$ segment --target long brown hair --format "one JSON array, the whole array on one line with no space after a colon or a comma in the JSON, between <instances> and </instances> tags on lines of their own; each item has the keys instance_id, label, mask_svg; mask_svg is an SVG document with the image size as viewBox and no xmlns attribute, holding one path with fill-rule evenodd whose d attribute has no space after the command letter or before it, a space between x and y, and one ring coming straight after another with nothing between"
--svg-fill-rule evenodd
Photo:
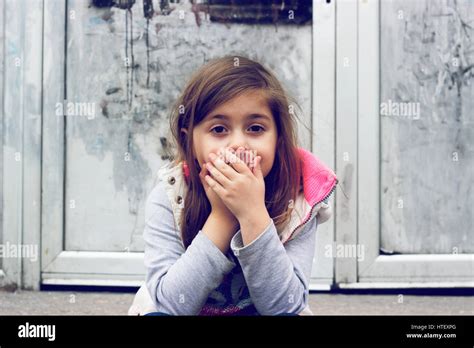
<instances>
[{"instance_id":1,"label":"long brown hair","mask_svg":"<svg viewBox=\"0 0 474 348\"><path fill-rule=\"evenodd\" d=\"M170 119L171 132L177 147L177 153L175 157L175 165L185 160L189 169L188 191L184 199L184 208L181 220L181 233L184 246L188 247L207 219L212 209L199 177L200 167L193 149L193 128L201 122L212 110L244 92L255 90L264 91L277 128L277 140L275 158L272 169L265 178L265 205L278 230L284 227L288 222L292 207L291 202L295 201L300 190L301 178L301 166L297 150L296 123L296 112L299 108L296 102L289 103L290 98L284 90L274 74L257 62L242 56L228 56L215 59L203 66L192 76L172 109ZM181 131L182 128L188 129L186 133Z\"/></svg>"}]
</instances>

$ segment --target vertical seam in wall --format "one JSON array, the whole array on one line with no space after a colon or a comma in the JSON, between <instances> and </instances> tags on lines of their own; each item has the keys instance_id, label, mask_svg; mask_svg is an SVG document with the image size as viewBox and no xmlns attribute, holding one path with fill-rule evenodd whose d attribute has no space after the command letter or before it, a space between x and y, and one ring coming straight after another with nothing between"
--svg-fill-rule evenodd
<instances>
[{"instance_id":1,"label":"vertical seam in wall","mask_svg":"<svg viewBox=\"0 0 474 348\"><path fill-rule=\"evenodd\" d=\"M381 205L382 203L381 197L382 193L382 177L381 179L382 171L382 150L381 146L382 144L381 139L382 139L381 135L382 129L380 113L381 91L381 34L381 4L379 1L378 6L378 18L377 22L378 38L378 81L378 85L377 89L378 96L377 115L379 135L378 139L379 163L377 163L379 175L378 176L379 185L378 202L378 225L379 243L377 251L380 253L380 250L382 242L382 225L381 221L382 217L381 213L382 209Z\"/></svg>"},{"instance_id":2,"label":"vertical seam in wall","mask_svg":"<svg viewBox=\"0 0 474 348\"><path fill-rule=\"evenodd\" d=\"M24 203L24 178L25 156L25 110L24 106L25 102L25 93L24 89L25 83L24 79L25 75L26 51L25 42L26 44L26 30L25 30L27 18L24 5L25 5L25 1L21 1L21 10L19 14L14 14L20 16L19 26L20 35L21 41L21 54L20 85L20 114L21 116L19 122L20 122L19 131L21 135L20 165L21 171L20 177L19 214L18 218L19 222L19 226L18 230L19 236L18 240L20 248L23 244L23 230L24 226L23 223L24 211L23 207ZM18 256L18 266L19 274L18 276L19 280L18 287L23 288L23 258Z\"/></svg>"},{"instance_id":3,"label":"vertical seam in wall","mask_svg":"<svg viewBox=\"0 0 474 348\"><path fill-rule=\"evenodd\" d=\"M44 53L45 15L45 1L47 0L42 0L42 12L41 45L41 68L40 77L41 81L40 96L40 138L39 142L40 146L39 154L40 160L39 169L40 199L38 203L39 205L39 236L38 240L39 248L39 275L38 279L39 281L39 285L41 285L42 273L42 244L43 210L42 198L43 184L43 153L44 143L43 145L44 137L43 135L44 113Z\"/></svg>"},{"instance_id":4,"label":"vertical seam in wall","mask_svg":"<svg viewBox=\"0 0 474 348\"><path fill-rule=\"evenodd\" d=\"M1 226L0 233L0 242L3 243L4 234L3 229L4 220L3 213L4 206L3 202L4 198L3 179L4 163L4 156L3 152L4 146L4 136L5 104L5 97L4 99L5 91L5 58L6 54L5 47L5 30L6 26L5 21L5 1L0 1L0 8L2 19L2 42L0 43L2 46L2 58L0 64L2 65L3 77L1 82L2 86L1 101L2 108L1 112L0 129L1 142L0 143L2 147L1 151L0 160L2 161L1 166L2 170L0 174L0 189L2 193L2 197L0 199L0 222ZM0 270L2 269L3 263L0 258Z\"/></svg>"},{"instance_id":5,"label":"vertical seam in wall","mask_svg":"<svg viewBox=\"0 0 474 348\"><path fill-rule=\"evenodd\" d=\"M357 155L356 159L357 176L356 174L357 182L355 186L357 192L356 197L356 251L359 243L359 185L360 181L359 172L359 37L360 33L359 22L359 1L356 4L356 28L357 26L356 35L356 62L355 66L356 70L356 145L357 149L356 153ZM356 274L355 281L358 282L359 276L358 272L359 268L358 259L356 256L355 260L356 270Z\"/></svg>"},{"instance_id":6,"label":"vertical seam in wall","mask_svg":"<svg viewBox=\"0 0 474 348\"><path fill-rule=\"evenodd\" d=\"M337 1L334 1L334 15L333 13L334 19L334 80L333 98L334 106L334 144L334 165L336 173L338 172L338 158L337 135L337 97L338 99L337 90L337 76L338 78L337 69L338 63L337 48L338 44L337 37ZM336 197L333 204L334 206L334 219L333 240L335 246L337 241L337 199ZM336 258L333 258L333 284L337 284L336 273Z\"/></svg>"},{"instance_id":7,"label":"vertical seam in wall","mask_svg":"<svg viewBox=\"0 0 474 348\"><path fill-rule=\"evenodd\" d=\"M63 152L63 176L62 174L63 180L62 184L63 186L63 201L62 208L63 206L62 217L63 215L62 224L62 250L66 250L66 211L67 207L66 196L66 186L67 164L66 160L67 154L67 143L66 139L67 123L67 115L63 115L63 142L62 146ZM68 33L67 29L68 11L68 0L65 0L64 25L64 30L63 65L64 63L63 70L64 68L63 77L63 100L59 102L63 103L66 99L67 102L67 47Z\"/></svg>"}]
</instances>

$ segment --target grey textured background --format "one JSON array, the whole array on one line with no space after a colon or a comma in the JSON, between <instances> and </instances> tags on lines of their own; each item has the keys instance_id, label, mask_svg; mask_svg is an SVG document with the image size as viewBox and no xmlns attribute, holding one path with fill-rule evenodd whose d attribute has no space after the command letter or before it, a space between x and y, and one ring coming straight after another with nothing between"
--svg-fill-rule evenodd
<instances>
[{"instance_id":1,"label":"grey textured background","mask_svg":"<svg viewBox=\"0 0 474 348\"><path fill-rule=\"evenodd\" d=\"M116 8L97 9L84 0L68 0L66 67L56 67L67 71L66 89L68 101L94 104L95 117L66 117L66 230L66 250L142 251L144 201L154 184L156 170L165 163L169 146L167 117L169 109L192 72L208 60L222 55L243 54L260 61L274 71L292 95L296 96L303 109L302 122L309 128L311 124L312 25L267 25L214 23L203 17L199 27L186 0L168 15L157 15L148 21L143 17L142 0L137 0L126 25L127 11ZM385 250L402 253L472 253L474 249L472 234L473 122L474 2L467 0L443 0L387 1L381 2L381 101L420 103L420 117L416 120L409 117L381 116L381 212L382 216L381 245ZM300 123L299 134L300 145L310 149L310 132ZM126 50L130 59L133 45L133 66L125 66ZM0 1L0 24L4 23L4 1ZM4 85L0 83L0 106L3 110ZM0 184L5 165L0 151ZM0 81L4 80L4 60L0 64ZM0 203L0 226L2 226L4 199ZM0 25L0 42L4 42L4 26ZM0 57L10 48L0 44ZM184 18L180 19L180 9L187 10ZM453 161L453 153L457 153L458 161ZM0 133L4 132L2 119ZM50 114L56 110L43 110Z\"/></svg>"},{"instance_id":2,"label":"grey textured background","mask_svg":"<svg viewBox=\"0 0 474 348\"><path fill-rule=\"evenodd\" d=\"M389 251L404 253L474 253L473 218L474 195L472 189L474 168L474 1L426 0L408 1L381 1L381 70L380 74L381 102L403 102L420 103L419 119L395 115L381 116L381 193L382 247Z\"/></svg>"},{"instance_id":3,"label":"grey textured background","mask_svg":"<svg viewBox=\"0 0 474 348\"><path fill-rule=\"evenodd\" d=\"M157 15L147 22L143 15L141 1L137 1L126 19L127 11L115 7L102 9L87 6L87 1L68 1L67 42L67 100L75 102L96 104L96 117L67 117L67 141L66 202L74 201L74 209L66 210L66 248L70 250L139 251L143 248L142 241L144 202L154 183L154 175L161 165L169 145L167 139L169 109L193 71L212 58L227 55L242 54L259 61L273 70L292 95L296 96L304 111L303 122L310 128L311 96L311 25L281 25L225 24L210 22L201 12L202 24L198 26L188 3L172 4L177 8L168 15ZM302 147L310 148L310 132L300 124L299 135ZM132 40L133 44L133 69L126 67L126 51L131 65ZM180 19L180 10L185 10L184 19ZM127 152L130 160L124 160Z\"/></svg>"}]
</instances>

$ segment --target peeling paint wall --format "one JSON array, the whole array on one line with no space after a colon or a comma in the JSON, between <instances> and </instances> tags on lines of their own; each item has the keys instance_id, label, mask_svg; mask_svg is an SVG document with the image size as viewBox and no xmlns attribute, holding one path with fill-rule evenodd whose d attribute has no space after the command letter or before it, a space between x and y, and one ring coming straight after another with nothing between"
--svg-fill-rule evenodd
<instances>
[{"instance_id":1,"label":"peeling paint wall","mask_svg":"<svg viewBox=\"0 0 474 348\"><path fill-rule=\"evenodd\" d=\"M408 1L381 1L381 101L389 112L381 116L382 165L381 179L382 246L386 251L404 253L474 253L472 208L474 204L472 185L474 174L474 52L474 1L435 0ZM410 111L407 107L403 113L396 107L414 106Z\"/></svg>"},{"instance_id":2,"label":"peeling paint wall","mask_svg":"<svg viewBox=\"0 0 474 348\"><path fill-rule=\"evenodd\" d=\"M95 115L66 116L66 250L142 251L143 216L145 199L155 183L155 173L166 162L169 151L168 124L169 109L192 72L211 58L232 54L243 54L259 61L273 69L286 87L299 100L304 112L303 123L310 128L311 92L311 25L261 25L213 23L201 13L199 27L189 1L171 5L176 8L168 15L162 15L157 9L154 17L146 19L143 12L143 1L139 0L129 11L115 7L97 8L82 0L68 1L66 93L68 102L83 103L94 103ZM302 146L310 148L310 132L301 124L298 131Z\"/></svg>"}]
</instances>

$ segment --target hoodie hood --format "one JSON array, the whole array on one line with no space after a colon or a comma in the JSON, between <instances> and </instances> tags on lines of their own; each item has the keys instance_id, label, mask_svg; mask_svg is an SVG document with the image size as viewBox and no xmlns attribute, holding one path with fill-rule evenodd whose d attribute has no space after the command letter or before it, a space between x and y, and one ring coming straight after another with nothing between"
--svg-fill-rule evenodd
<instances>
[{"instance_id":1,"label":"hoodie hood","mask_svg":"<svg viewBox=\"0 0 474 348\"><path fill-rule=\"evenodd\" d=\"M298 148L298 152L301 160L302 168L302 193L298 196L288 224L279 234L282 243L285 243L293 238L302 228L307 223L314 217L317 217L317 221L318 225L327 221L332 216L331 208L328 202L329 197L333 192L338 182L338 180L334 172L328 167L312 153L302 148Z\"/></svg>"},{"instance_id":2,"label":"hoodie hood","mask_svg":"<svg viewBox=\"0 0 474 348\"><path fill-rule=\"evenodd\" d=\"M298 151L302 162L303 190L306 201L312 206L326 199L333 191L338 181L335 173L314 155L305 149L299 148Z\"/></svg>"}]
</instances>

